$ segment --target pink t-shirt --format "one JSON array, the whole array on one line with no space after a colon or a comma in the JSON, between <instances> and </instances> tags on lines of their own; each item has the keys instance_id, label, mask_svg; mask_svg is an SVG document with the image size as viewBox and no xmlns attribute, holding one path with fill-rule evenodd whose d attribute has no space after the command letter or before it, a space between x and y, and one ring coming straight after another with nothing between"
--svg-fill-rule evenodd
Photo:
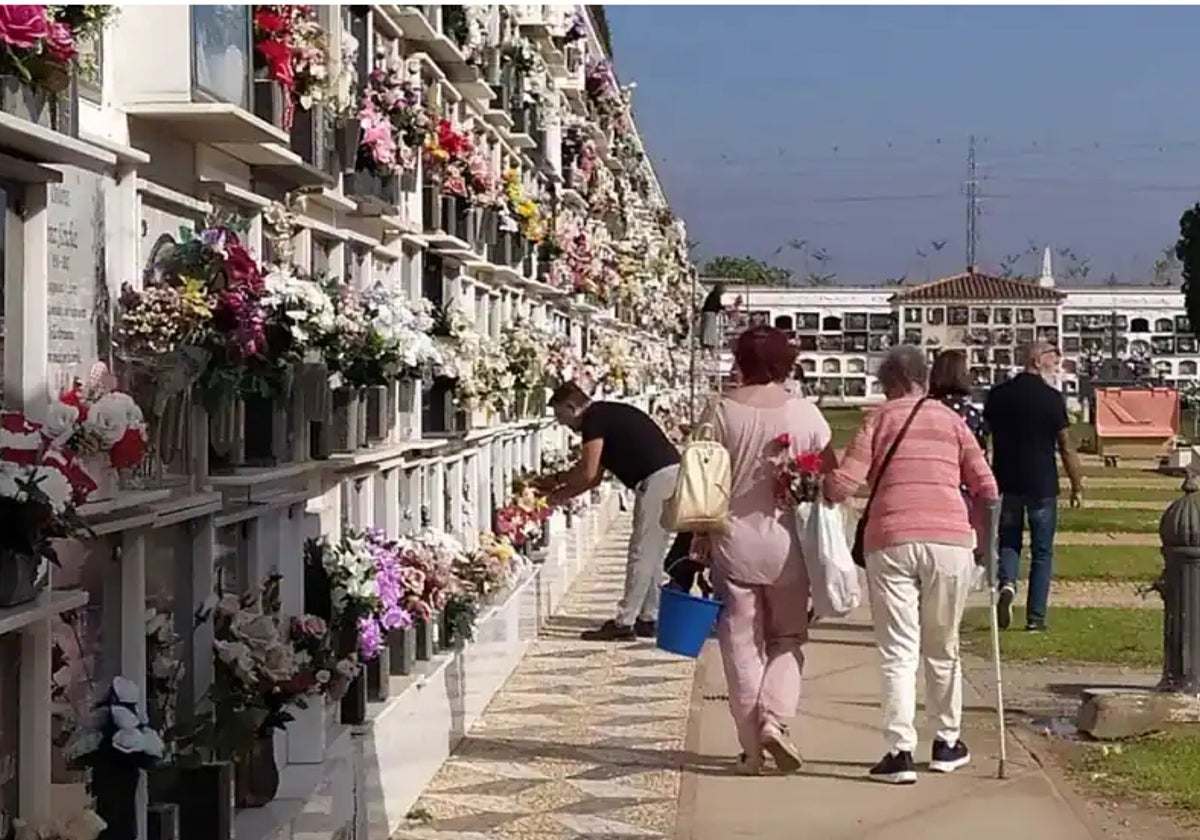
<instances>
[{"instance_id":1,"label":"pink t-shirt","mask_svg":"<svg viewBox=\"0 0 1200 840\"><path fill-rule=\"evenodd\" d=\"M775 496L777 468L770 458L778 448L774 441L782 433L790 434L793 453L820 452L830 443L831 431L817 407L804 398L792 396L776 407L756 407L725 398L721 400L716 426L717 438L729 451L732 471L729 528L713 539L713 563L715 572L737 582L752 585L767 585L790 581L806 573L793 527L793 513L778 506Z\"/></svg>"},{"instance_id":2,"label":"pink t-shirt","mask_svg":"<svg viewBox=\"0 0 1200 840\"><path fill-rule=\"evenodd\" d=\"M864 551L871 552L906 543L925 542L972 547L976 541L971 517L961 489L964 484L972 499L991 502L998 498L997 484L975 437L958 414L939 401L927 400L916 415L879 484L864 534ZM912 396L886 401L866 417L845 452L837 470L825 477L825 495L837 502L853 496L861 485L875 483L883 458L916 405L918 397Z\"/></svg>"}]
</instances>

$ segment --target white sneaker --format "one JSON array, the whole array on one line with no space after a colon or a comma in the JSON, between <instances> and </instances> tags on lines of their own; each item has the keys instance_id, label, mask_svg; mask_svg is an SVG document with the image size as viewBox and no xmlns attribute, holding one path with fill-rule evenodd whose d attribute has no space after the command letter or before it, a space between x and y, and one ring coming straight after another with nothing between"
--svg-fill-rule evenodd
<instances>
[{"instance_id":1,"label":"white sneaker","mask_svg":"<svg viewBox=\"0 0 1200 840\"><path fill-rule=\"evenodd\" d=\"M799 751L791 741L786 727L775 723L769 723L764 726L760 735L764 750L770 755L779 771L783 773L795 773L802 767L802 759Z\"/></svg>"}]
</instances>

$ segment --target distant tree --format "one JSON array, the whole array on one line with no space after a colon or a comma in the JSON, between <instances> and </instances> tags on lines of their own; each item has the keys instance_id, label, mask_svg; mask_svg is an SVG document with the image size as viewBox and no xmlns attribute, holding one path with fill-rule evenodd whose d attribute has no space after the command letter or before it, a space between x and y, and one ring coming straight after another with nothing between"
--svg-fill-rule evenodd
<instances>
[{"instance_id":1,"label":"distant tree","mask_svg":"<svg viewBox=\"0 0 1200 840\"><path fill-rule=\"evenodd\" d=\"M1174 253L1180 264L1181 286L1185 301L1185 308L1193 331L1200 335L1200 202L1182 213L1179 224L1179 238L1174 249Z\"/></svg>"},{"instance_id":2,"label":"distant tree","mask_svg":"<svg viewBox=\"0 0 1200 840\"><path fill-rule=\"evenodd\" d=\"M706 261L701 272L704 276L735 279L749 285L791 285L794 281L793 272L789 269L771 265L765 261L748 256L718 256Z\"/></svg>"},{"instance_id":3,"label":"distant tree","mask_svg":"<svg viewBox=\"0 0 1200 840\"><path fill-rule=\"evenodd\" d=\"M836 272L827 274L822 274L818 272L810 272L804 278L804 283L810 286L826 286L833 285L836 281L837 276Z\"/></svg>"}]
</instances>

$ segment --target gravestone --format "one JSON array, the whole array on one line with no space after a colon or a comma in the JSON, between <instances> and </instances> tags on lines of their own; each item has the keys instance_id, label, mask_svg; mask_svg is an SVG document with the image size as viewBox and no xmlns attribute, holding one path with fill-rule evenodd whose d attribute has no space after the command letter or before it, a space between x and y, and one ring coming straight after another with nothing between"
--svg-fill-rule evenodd
<instances>
[{"instance_id":1,"label":"gravestone","mask_svg":"<svg viewBox=\"0 0 1200 840\"><path fill-rule=\"evenodd\" d=\"M47 289L48 319L48 377L51 390L57 392L69 387L73 378L85 376L96 360L108 361L108 352L101 353L102 342L107 347L111 321L105 262L105 177L73 167L62 167L63 182L50 185L48 211L48 266Z\"/></svg>"}]
</instances>

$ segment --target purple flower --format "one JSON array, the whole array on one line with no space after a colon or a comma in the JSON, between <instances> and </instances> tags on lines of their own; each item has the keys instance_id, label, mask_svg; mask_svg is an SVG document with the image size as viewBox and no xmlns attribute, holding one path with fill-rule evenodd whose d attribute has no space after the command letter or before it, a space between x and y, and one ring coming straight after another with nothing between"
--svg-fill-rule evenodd
<instances>
[{"instance_id":1,"label":"purple flower","mask_svg":"<svg viewBox=\"0 0 1200 840\"><path fill-rule=\"evenodd\" d=\"M383 637L378 622L372 617L363 617L359 623L359 648L364 660L372 660L378 656L383 646Z\"/></svg>"},{"instance_id":2,"label":"purple flower","mask_svg":"<svg viewBox=\"0 0 1200 840\"><path fill-rule=\"evenodd\" d=\"M381 617L380 622L384 628L389 630L402 629L406 629L412 626L413 622L412 616L398 605L394 605L386 610Z\"/></svg>"}]
</instances>

